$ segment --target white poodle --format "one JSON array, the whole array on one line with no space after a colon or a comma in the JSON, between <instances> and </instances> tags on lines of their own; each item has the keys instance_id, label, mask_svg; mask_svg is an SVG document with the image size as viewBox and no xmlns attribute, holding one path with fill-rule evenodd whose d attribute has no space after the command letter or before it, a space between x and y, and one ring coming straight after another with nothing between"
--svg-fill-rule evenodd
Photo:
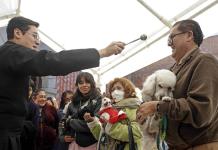
<instances>
[{"instance_id":1,"label":"white poodle","mask_svg":"<svg viewBox=\"0 0 218 150\"><path fill-rule=\"evenodd\" d=\"M165 100L171 100L173 96L173 92L176 82L176 77L174 73L170 71L165 69L160 69L162 70L158 70L149 76L148 76L143 85L142 94L142 98L144 102L149 101L156 100L160 101ZM143 125L142 124L142 129L144 137L144 149L149 150L156 150L157 148L156 143L156 139L159 131L159 127L161 118L158 114L154 114L154 115L147 117Z\"/></svg>"}]
</instances>

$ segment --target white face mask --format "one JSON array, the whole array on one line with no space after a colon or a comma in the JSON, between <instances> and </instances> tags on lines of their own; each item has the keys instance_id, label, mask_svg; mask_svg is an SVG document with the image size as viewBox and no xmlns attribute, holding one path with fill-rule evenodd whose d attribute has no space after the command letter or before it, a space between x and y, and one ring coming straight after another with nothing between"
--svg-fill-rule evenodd
<instances>
[{"instance_id":1,"label":"white face mask","mask_svg":"<svg viewBox=\"0 0 218 150\"><path fill-rule=\"evenodd\" d=\"M123 99L124 99L124 91L118 90L114 90L111 94L112 98L116 100L114 101L117 102Z\"/></svg>"}]
</instances>

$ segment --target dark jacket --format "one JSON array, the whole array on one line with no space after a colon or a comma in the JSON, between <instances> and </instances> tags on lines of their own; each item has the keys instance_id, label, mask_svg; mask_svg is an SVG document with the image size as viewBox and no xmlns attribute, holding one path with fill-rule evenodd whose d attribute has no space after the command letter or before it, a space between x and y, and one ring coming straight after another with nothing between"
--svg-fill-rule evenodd
<instances>
[{"instance_id":1,"label":"dark jacket","mask_svg":"<svg viewBox=\"0 0 218 150\"><path fill-rule=\"evenodd\" d=\"M36 121L35 121L37 129L36 150L52 150L53 147L57 139L58 131L58 126L59 120L58 116L57 111L54 107L47 104L46 103L43 107L39 107L39 109L35 118L36 118Z\"/></svg>"},{"instance_id":2,"label":"dark jacket","mask_svg":"<svg viewBox=\"0 0 218 150\"><path fill-rule=\"evenodd\" d=\"M181 149L185 149L188 147L199 145L215 141L218 141L218 110L217 112L218 104L218 62L216 58L210 54L204 53L200 53L199 49L192 52L180 65L173 65L172 71L177 75L177 81L174 93L174 100L166 102L160 103L159 111L164 114L167 114L168 120L167 142L171 148L175 148L177 150Z\"/></svg>"},{"instance_id":3,"label":"dark jacket","mask_svg":"<svg viewBox=\"0 0 218 150\"><path fill-rule=\"evenodd\" d=\"M29 77L30 75L35 76L58 75L65 75L71 72L98 66L100 57L96 49L71 50L67 51L63 51L56 53L44 50L38 52L33 50L14 43L9 41L0 47L0 80L1 78L0 87L0 120L5 120L0 122L0 131L8 130L21 129L22 125L25 115L26 111L24 102L28 99L28 95ZM0 136L4 136L1 133Z\"/></svg>"},{"instance_id":4,"label":"dark jacket","mask_svg":"<svg viewBox=\"0 0 218 150\"><path fill-rule=\"evenodd\" d=\"M72 119L70 120L69 125L71 128L71 129L75 131L75 140L78 145L82 147L86 147L91 145L97 142L97 141L92 134L89 128L83 118L83 114L84 116L85 112L89 112L92 116L97 116L97 112L98 112L101 106L101 96L97 96L99 97L93 97L86 100L80 100L77 102L71 102L68 108L68 110L66 116L66 117L71 116Z\"/></svg>"},{"instance_id":5,"label":"dark jacket","mask_svg":"<svg viewBox=\"0 0 218 150\"><path fill-rule=\"evenodd\" d=\"M34 126L34 121L35 117L37 114L38 110L38 106L31 100L30 100L28 101L27 102L27 111L26 118L24 122L22 131L21 136L21 144L22 148L20 149L25 150L35 150L36 142L35 144L36 140L36 137L37 129L35 125Z\"/></svg>"}]
</instances>

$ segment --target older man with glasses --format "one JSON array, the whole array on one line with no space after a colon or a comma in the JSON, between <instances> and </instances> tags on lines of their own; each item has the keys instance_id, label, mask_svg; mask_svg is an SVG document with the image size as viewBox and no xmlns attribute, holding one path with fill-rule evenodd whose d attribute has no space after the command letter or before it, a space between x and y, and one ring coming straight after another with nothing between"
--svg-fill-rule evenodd
<instances>
[{"instance_id":1,"label":"older man with glasses","mask_svg":"<svg viewBox=\"0 0 218 150\"><path fill-rule=\"evenodd\" d=\"M183 20L175 23L170 31L170 35L168 39L168 44L172 49L172 56L176 62L171 69L177 75L177 82L174 94L174 99L170 101L162 101L160 102L156 101L146 102L141 105L138 111L137 116L139 122L143 122L148 115L158 112L159 114L167 116L167 126L166 137L165 139L170 149L175 150L182 150L186 149L191 150L217 150L218 148L218 92L217 93L218 85L218 62L216 58L210 54L201 52L199 48L203 40L203 34L198 22L191 20Z\"/></svg>"}]
</instances>

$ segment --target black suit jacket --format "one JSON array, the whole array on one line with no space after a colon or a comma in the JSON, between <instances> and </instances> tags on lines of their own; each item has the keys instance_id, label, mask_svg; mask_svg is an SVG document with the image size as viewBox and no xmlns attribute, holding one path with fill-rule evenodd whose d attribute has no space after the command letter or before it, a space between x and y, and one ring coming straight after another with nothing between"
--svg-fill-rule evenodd
<instances>
[{"instance_id":1,"label":"black suit jacket","mask_svg":"<svg viewBox=\"0 0 218 150\"><path fill-rule=\"evenodd\" d=\"M84 49L64 51L57 53L49 51L43 50L37 52L33 50L14 43L9 41L0 47L0 132L4 130L12 130L20 128L26 112L25 106L25 102L28 97L29 76L35 76L58 75L65 75L71 72L98 66L100 58L99 54L96 49Z\"/></svg>"}]
</instances>

